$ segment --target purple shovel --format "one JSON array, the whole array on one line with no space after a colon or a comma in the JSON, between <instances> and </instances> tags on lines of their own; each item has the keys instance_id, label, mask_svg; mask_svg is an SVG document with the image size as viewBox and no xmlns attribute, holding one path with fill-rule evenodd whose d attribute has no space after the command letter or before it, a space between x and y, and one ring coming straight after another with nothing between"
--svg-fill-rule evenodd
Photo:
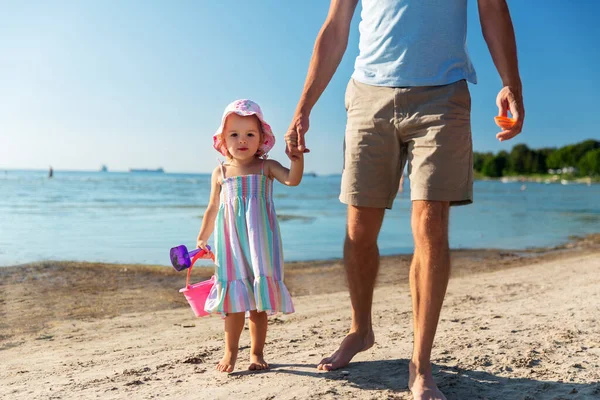
<instances>
[{"instance_id":1,"label":"purple shovel","mask_svg":"<svg viewBox=\"0 0 600 400\"><path fill-rule=\"evenodd\" d=\"M212 254L210 246L207 246L208 251L200 248L188 251L185 245L179 245L181 246L174 247L170 249L170 257L172 265L177 271L181 271L187 269L191 267L197 259L202 258L212 258L214 261L214 257Z\"/></svg>"}]
</instances>

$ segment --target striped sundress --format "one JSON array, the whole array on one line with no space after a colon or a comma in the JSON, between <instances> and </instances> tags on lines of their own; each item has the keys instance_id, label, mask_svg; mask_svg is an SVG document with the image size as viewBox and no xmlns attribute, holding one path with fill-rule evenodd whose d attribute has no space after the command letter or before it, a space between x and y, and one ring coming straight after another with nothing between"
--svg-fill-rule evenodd
<instances>
[{"instance_id":1,"label":"striped sundress","mask_svg":"<svg viewBox=\"0 0 600 400\"><path fill-rule=\"evenodd\" d=\"M226 178L221 164L222 180L220 207L215 222L214 242L215 246L216 279L205 305L206 312L226 314L253 310L262 311L272 314L279 312L292 313L294 309L290 295L283 281L283 255L281 237L272 196L273 181L263 174L263 166L260 174L236 176Z\"/></svg>"}]
</instances>

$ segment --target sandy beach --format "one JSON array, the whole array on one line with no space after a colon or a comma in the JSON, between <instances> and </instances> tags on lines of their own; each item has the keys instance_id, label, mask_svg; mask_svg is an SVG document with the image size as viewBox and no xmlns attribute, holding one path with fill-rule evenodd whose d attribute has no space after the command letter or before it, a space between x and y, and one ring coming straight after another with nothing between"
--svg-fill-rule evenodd
<instances>
[{"instance_id":1,"label":"sandy beach","mask_svg":"<svg viewBox=\"0 0 600 400\"><path fill-rule=\"evenodd\" d=\"M0 269L0 399L144 399L159 398L194 399L411 399L407 386L407 365L412 346L411 308L407 277L410 255L383 257L374 305L375 347L358 355L349 367L333 372L319 372L315 367L321 358L335 350L350 324L349 299L345 286L342 263L338 260L286 264L286 282L293 295L297 313L271 317L266 350L270 371L248 372L249 338L247 330L242 334L242 348L234 374L217 373L213 367L222 355L222 320L218 317L196 319L178 289L185 284L185 275L164 267L51 262ZM491 250L464 250L452 252L453 270L433 352L434 373L440 387L450 399L600 399L600 235L594 235L552 248L525 251ZM212 274L210 268L195 270L194 282Z\"/></svg>"}]
</instances>

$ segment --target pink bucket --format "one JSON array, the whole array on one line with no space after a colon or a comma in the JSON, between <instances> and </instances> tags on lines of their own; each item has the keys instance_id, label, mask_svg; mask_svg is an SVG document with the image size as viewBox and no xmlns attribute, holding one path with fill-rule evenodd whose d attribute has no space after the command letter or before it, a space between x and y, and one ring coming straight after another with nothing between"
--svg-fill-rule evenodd
<instances>
[{"instance_id":1,"label":"pink bucket","mask_svg":"<svg viewBox=\"0 0 600 400\"><path fill-rule=\"evenodd\" d=\"M188 268L186 282L186 287L179 290L180 293L183 293L194 313L196 317L208 316L210 314L204 310L207 299L212 288L215 282L215 278L213 275L211 279L190 285L189 283L191 271L194 263L199 258L195 256L192 260L192 265ZM214 255L210 253L209 257L214 261Z\"/></svg>"},{"instance_id":2,"label":"pink bucket","mask_svg":"<svg viewBox=\"0 0 600 400\"><path fill-rule=\"evenodd\" d=\"M215 280L214 276L209 280L203 281L192 285L186 286L186 288L180 289L180 292L184 294L196 317L199 317L209 315L209 313L204 310L207 299L212 288L214 284Z\"/></svg>"}]
</instances>

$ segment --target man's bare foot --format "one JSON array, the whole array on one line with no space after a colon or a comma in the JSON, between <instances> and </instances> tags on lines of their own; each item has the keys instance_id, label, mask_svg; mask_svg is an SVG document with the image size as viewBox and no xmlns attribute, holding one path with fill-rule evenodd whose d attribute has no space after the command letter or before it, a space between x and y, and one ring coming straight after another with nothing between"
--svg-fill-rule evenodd
<instances>
[{"instance_id":1,"label":"man's bare foot","mask_svg":"<svg viewBox=\"0 0 600 400\"><path fill-rule=\"evenodd\" d=\"M217 364L216 369L221 372L225 372L229 373L233 371L234 369L237 357L237 352L236 350L235 354L227 350L226 351L221 361Z\"/></svg>"},{"instance_id":2,"label":"man's bare foot","mask_svg":"<svg viewBox=\"0 0 600 400\"><path fill-rule=\"evenodd\" d=\"M269 365L268 364L264 359L262 354L251 354L250 363L251 361L251 363L248 369L256 371L257 370L262 370L269 369Z\"/></svg>"},{"instance_id":3,"label":"man's bare foot","mask_svg":"<svg viewBox=\"0 0 600 400\"><path fill-rule=\"evenodd\" d=\"M360 352L367 350L373 346L374 342L374 334L371 329L366 336L362 335L357 332L352 332L347 335L342 342L337 351L336 351L329 357L322 359L317 368L320 370L324 370L329 371L338 369L347 366L355 355Z\"/></svg>"},{"instance_id":4,"label":"man's bare foot","mask_svg":"<svg viewBox=\"0 0 600 400\"><path fill-rule=\"evenodd\" d=\"M433 379L433 376L430 368L424 372L419 373L415 364L411 361L409 364L409 389L413 395L413 400L447 400L443 393L438 388Z\"/></svg>"}]
</instances>

